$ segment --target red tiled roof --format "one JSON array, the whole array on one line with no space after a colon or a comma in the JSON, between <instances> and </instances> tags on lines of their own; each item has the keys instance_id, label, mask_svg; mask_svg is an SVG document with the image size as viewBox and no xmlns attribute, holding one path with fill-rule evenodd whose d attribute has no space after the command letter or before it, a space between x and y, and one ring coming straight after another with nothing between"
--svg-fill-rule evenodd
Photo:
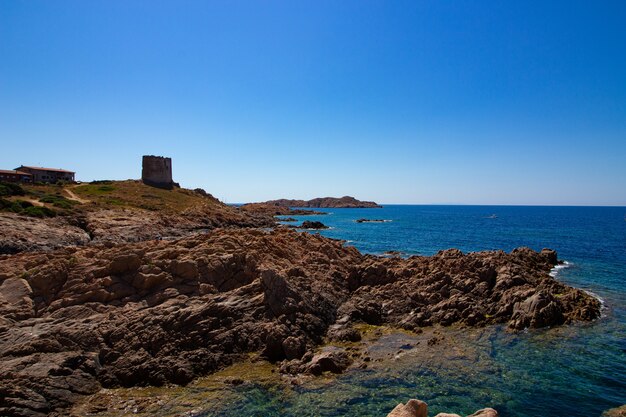
<instances>
[{"instance_id":1,"label":"red tiled roof","mask_svg":"<svg viewBox=\"0 0 626 417\"><path fill-rule=\"evenodd\" d=\"M23 165L18 168L18 169L22 168L26 168L36 170L49 171L53 172L68 173L75 174L75 172L61 169L51 168L40 167L28 166L23 166Z\"/></svg>"},{"instance_id":2,"label":"red tiled roof","mask_svg":"<svg viewBox=\"0 0 626 417\"><path fill-rule=\"evenodd\" d=\"M0 174L16 174L21 175L32 176L32 174L25 172L14 170L0 170Z\"/></svg>"}]
</instances>

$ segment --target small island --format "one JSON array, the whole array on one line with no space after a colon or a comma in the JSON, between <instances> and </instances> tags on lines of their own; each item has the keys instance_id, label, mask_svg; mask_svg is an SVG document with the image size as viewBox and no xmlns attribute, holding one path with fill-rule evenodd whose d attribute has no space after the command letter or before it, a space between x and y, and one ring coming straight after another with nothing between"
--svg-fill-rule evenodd
<instances>
[{"instance_id":1,"label":"small island","mask_svg":"<svg viewBox=\"0 0 626 417\"><path fill-rule=\"evenodd\" d=\"M335 197L329 197L315 198L310 200L282 199L268 201L262 204L274 206L285 207L323 208L382 208L382 206L372 201L361 201L351 196L344 196L339 198Z\"/></svg>"}]
</instances>

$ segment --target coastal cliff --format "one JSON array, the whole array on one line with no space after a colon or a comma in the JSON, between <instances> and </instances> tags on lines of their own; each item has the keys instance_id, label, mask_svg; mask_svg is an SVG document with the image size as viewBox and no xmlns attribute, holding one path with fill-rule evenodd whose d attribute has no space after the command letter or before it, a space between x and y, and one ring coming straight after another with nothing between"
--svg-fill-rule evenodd
<instances>
[{"instance_id":1,"label":"coastal cliff","mask_svg":"<svg viewBox=\"0 0 626 417\"><path fill-rule=\"evenodd\" d=\"M422 326L448 325L479 326L502 323L514 330L562 324L577 320L590 320L599 316L600 303L585 293L559 283L548 274L557 261L556 253L547 249L539 253L522 247L509 253L499 251L464 254L457 250L443 251L431 257L387 258L365 255L339 241L286 229L269 231L231 227L169 241L154 241L67 248L54 251L0 256L0 415L39 416L61 413L83 396L95 393L102 387L181 384L244 359L250 351L278 364L283 373L341 372L353 360L342 351L316 351L327 340L353 340L360 337L356 323L393 326L419 332Z\"/></svg>"},{"instance_id":2,"label":"coastal cliff","mask_svg":"<svg viewBox=\"0 0 626 417\"><path fill-rule=\"evenodd\" d=\"M329 197L317 198L310 200L281 199L268 201L261 204L284 207L294 207L317 208L378 208L383 207L376 203L371 201L361 201L349 196L339 197L341 198Z\"/></svg>"}]
</instances>

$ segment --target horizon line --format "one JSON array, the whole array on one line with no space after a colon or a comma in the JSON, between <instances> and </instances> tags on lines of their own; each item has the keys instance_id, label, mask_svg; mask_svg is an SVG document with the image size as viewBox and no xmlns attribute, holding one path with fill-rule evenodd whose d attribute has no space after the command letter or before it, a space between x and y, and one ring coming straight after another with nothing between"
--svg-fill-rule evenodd
<instances>
[{"instance_id":1,"label":"horizon line","mask_svg":"<svg viewBox=\"0 0 626 417\"><path fill-rule=\"evenodd\" d=\"M457 203L381 203L375 202L383 207L388 206L465 206L488 207L568 207L611 208L626 208L626 204L622 205L611 205L603 204L605 205L585 204L479 204ZM248 202L244 203L238 202L224 202L225 204L232 205L241 205L255 203L265 203L265 201L261 201L259 202ZM303 207L306 208L318 208L325 209L323 208L333 209L337 208L341 209L345 209L345 207ZM363 207L363 209L370 209L369 207ZM374 206L371 209L376 209Z\"/></svg>"}]
</instances>

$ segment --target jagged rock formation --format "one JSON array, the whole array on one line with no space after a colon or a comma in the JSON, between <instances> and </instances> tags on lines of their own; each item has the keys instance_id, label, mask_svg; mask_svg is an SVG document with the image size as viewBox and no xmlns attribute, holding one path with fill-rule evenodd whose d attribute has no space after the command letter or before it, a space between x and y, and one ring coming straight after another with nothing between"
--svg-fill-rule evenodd
<instances>
[{"instance_id":1,"label":"jagged rock formation","mask_svg":"<svg viewBox=\"0 0 626 417\"><path fill-rule=\"evenodd\" d=\"M13 213L0 213L0 254L11 254L25 251L48 250L58 249L68 246L88 244L91 239L87 231L76 225L69 219L64 217L48 218L43 219L24 216Z\"/></svg>"},{"instance_id":2,"label":"jagged rock formation","mask_svg":"<svg viewBox=\"0 0 626 417\"><path fill-rule=\"evenodd\" d=\"M173 241L148 241L130 244L68 248L52 252L0 255L0 416L40 416L64 412L76 399L105 387L172 383L183 384L241 359L247 352L258 351L271 361L282 361L283 372L341 372L351 361L342 351L315 353L315 347L331 336L351 339L360 336L351 323L387 324L412 329L435 324L480 326L492 323L507 323L514 329L560 324L576 320L589 320L599 316L599 303L585 293L557 282L548 273L557 261L555 252L547 250L538 253L528 249L464 254L456 250L443 251L432 257L383 258L362 254L341 242L306 233L283 229L267 232L256 229L219 229Z\"/></svg>"},{"instance_id":3,"label":"jagged rock formation","mask_svg":"<svg viewBox=\"0 0 626 417\"><path fill-rule=\"evenodd\" d=\"M372 201L361 201L349 196L345 196L340 198L330 197L317 198L310 200L292 200L286 199L272 200L260 204L264 204L283 207L295 207L318 208L378 208L383 207Z\"/></svg>"},{"instance_id":4,"label":"jagged rock formation","mask_svg":"<svg viewBox=\"0 0 626 417\"><path fill-rule=\"evenodd\" d=\"M398 404L387 417L428 417L427 403L419 400L411 399L405 404ZM484 408L466 417L498 417L497 411L491 408ZM437 417L461 417L459 414L440 413L434 416Z\"/></svg>"}]
</instances>

